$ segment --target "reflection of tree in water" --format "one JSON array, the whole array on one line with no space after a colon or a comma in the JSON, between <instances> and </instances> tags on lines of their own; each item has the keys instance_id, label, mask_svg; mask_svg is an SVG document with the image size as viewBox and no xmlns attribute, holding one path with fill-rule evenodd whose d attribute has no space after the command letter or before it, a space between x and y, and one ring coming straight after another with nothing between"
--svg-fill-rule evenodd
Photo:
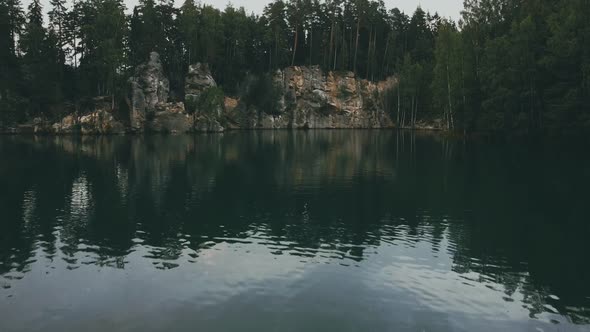
<instances>
[{"instance_id":1,"label":"reflection of tree in water","mask_svg":"<svg viewBox=\"0 0 590 332\"><path fill-rule=\"evenodd\" d=\"M24 273L38 254L48 259L63 257L71 268L84 264L125 268L127 255L140 243L148 248L145 258L154 261L155 268L173 268L188 249L193 260L201 251L223 241L257 241L280 253L313 257L329 252L331 256L359 261L367 257L366 248L403 239L407 244L429 241L434 255L441 250L452 251L455 273L477 272L480 283L492 282L503 285L507 301L517 292L523 293L532 316L548 310L548 303L578 323L588 322L589 313L574 311L589 306L583 294L590 294L588 267L579 263L580 253L588 252L588 225L581 224L585 217L584 184L590 183L588 177L577 178L589 160L572 160L567 150L553 148L544 150L524 145L453 141L437 136L422 136L384 131L270 131L170 137L50 138L35 139L13 138L0 140L0 153L12 163L0 166L0 208L3 214L0 236L0 274ZM554 293L561 301L551 301ZM448 236L447 248L442 242Z\"/></svg>"}]
</instances>

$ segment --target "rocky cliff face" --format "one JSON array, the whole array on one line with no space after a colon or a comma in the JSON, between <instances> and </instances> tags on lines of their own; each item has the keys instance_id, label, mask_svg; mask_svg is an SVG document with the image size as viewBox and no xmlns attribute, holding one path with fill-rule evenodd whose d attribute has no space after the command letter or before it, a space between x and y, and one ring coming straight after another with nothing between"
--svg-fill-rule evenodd
<instances>
[{"instance_id":1,"label":"rocky cliff face","mask_svg":"<svg viewBox=\"0 0 590 332\"><path fill-rule=\"evenodd\" d=\"M40 119L13 129L11 133L54 134L110 134L154 132L183 133L192 131L205 132L219 132L230 129L345 128L384 128L393 127L393 123L383 104L383 93L396 86L397 81L393 78L377 83L359 79L351 72L330 72L326 74L318 67L290 67L275 73L270 84L276 88L276 110L260 109L241 100L223 97L207 65L201 64L191 65L185 81L185 103L169 103L169 82L165 74L158 54L152 51L149 61L137 67L133 76L128 82L127 104L130 118L126 121L115 116L110 102L96 102L92 111L68 115L58 122L52 124Z\"/></svg>"},{"instance_id":2,"label":"rocky cliff face","mask_svg":"<svg viewBox=\"0 0 590 332\"><path fill-rule=\"evenodd\" d=\"M126 129L122 122L118 121L109 110L101 109L97 109L97 110L82 116L69 115L63 118L60 122L54 123L48 133L63 134L77 134L88 135L111 134L124 134Z\"/></svg>"},{"instance_id":3,"label":"rocky cliff face","mask_svg":"<svg viewBox=\"0 0 590 332\"><path fill-rule=\"evenodd\" d=\"M206 64L197 63L189 66L188 72L185 79L185 100L188 102L196 102L204 91L212 87L217 87L216 81L214 79L209 68Z\"/></svg>"},{"instance_id":4,"label":"rocky cliff face","mask_svg":"<svg viewBox=\"0 0 590 332\"><path fill-rule=\"evenodd\" d=\"M168 103L169 91L169 81L164 72L158 53L152 51L148 62L137 67L134 76L129 79L129 90L127 102L130 110L130 129L134 132L188 132L192 127L192 119L185 111L184 104L180 103Z\"/></svg>"},{"instance_id":5,"label":"rocky cliff face","mask_svg":"<svg viewBox=\"0 0 590 332\"><path fill-rule=\"evenodd\" d=\"M58 135L78 134L87 135L120 134L127 133L127 129L122 121L118 120L111 109L110 97L108 102L103 98L96 98L92 101L93 106L83 114L72 113L67 115L57 122L53 123L40 118L35 118L32 122L20 125L6 132L13 134Z\"/></svg>"},{"instance_id":6,"label":"rocky cliff face","mask_svg":"<svg viewBox=\"0 0 590 332\"><path fill-rule=\"evenodd\" d=\"M215 98L206 98L212 96L210 92L212 88L217 88L217 84L213 77L207 64L198 63L190 66L185 79L185 103L186 107L193 115L193 127L196 132L221 132L226 129L219 122L224 108L223 99L215 100ZM203 97L210 100L202 101Z\"/></svg>"},{"instance_id":7,"label":"rocky cliff face","mask_svg":"<svg viewBox=\"0 0 590 332\"><path fill-rule=\"evenodd\" d=\"M376 83L356 78L353 72L344 72L340 73L330 72L326 75L319 67L291 67L281 71L277 71L274 77L274 81L282 90L279 103L281 109L271 115L263 110L257 110L242 120L240 126L246 128L278 129L283 128L384 128L393 127L393 123L388 115L384 110L382 95L384 91L395 86L398 82L392 78L384 82Z\"/></svg>"}]
</instances>

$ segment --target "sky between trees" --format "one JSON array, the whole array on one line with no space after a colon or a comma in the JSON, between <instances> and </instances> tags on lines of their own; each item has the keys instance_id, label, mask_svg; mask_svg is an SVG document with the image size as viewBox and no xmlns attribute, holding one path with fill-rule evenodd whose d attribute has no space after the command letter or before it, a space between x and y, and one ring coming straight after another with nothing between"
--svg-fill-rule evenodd
<instances>
[{"instance_id":1,"label":"sky between trees","mask_svg":"<svg viewBox=\"0 0 590 332\"><path fill-rule=\"evenodd\" d=\"M432 13L437 12L444 17L450 17L456 20L459 18L462 7L462 0L383 0L387 8L398 8L410 16L420 4L424 10ZM220 9L225 8L228 3L232 3L234 6L239 7L243 6L248 12L252 11L257 14L261 14L265 6L273 0L200 0L204 4L211 4ZM138 3L138 0L125 0L127 11L131 11ZM49 0L42 0L46 12L50 9ZM31 0L22 0L23 7L27 8ZM181 0L175 0L176 6L181 6L183 1Z\"/></svg>"}]
</instances>

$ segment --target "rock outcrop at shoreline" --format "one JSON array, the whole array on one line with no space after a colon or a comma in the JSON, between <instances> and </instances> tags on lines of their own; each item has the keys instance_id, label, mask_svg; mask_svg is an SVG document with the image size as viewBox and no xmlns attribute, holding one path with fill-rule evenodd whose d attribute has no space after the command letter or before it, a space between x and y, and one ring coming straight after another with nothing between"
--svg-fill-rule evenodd
<instances>
[{"instance_id":1,"label":"rock outcrop at shoreline","mask_svg":"<svg viewBox=\"0 0 590 332\"><path fill-rule=\"evenodd\" d=\"M189 66L188 72L185 79L185 98L186 102L197 102L203 92L208 89L213 87L217 87L217 84L213 77L209 68L206 64L197 63Z\"/></svg>"},{"instance_id":2,"label":"rock outcrop at shoreline","mask_svg":"<svg viewBox=\"0 0 590 332\"><path fill-rule=\"evenodd\" d=\"M241 128L282 129L289 128L298 129L372 128L390 128L394 125L389 115L385 110L383 99L384 92L396 86L397 80L393 78L377 83L357 78L353 72L330 72L326 75L319 67L291 67L275 72L274 81L280 88L282 92L279 103L281 109L270 114L263 111L250 109L249 115L240 117L244 120L238 124ZM246 109L248 105L244 105L241 110L239 105L238 111Z\"/></svg>"},{"instance_id":3,"label":"rock outcrop at shoreline","mask_svg":"<svg viewBox=\"0 0 590 332\"><path fill-rule=\"evenodd\" d=\"M141 132L145 130L149 118L152 118L156 112L156 106L164 104L168 101L169 89L169 81L164 72L158 53L152 51L148 62L137 67L133 76L128 80L129 88L129 92L127 98L127 102L130 112L130 126L133 131Z\"/></svg>"},{"instance_id":4,"label":"rock outcrop at shoreline","mask_svg":"<svg viewBox=\"0 0 590 332\"><path fill-rule=\"evenodd\" d=\"M129 91L127 100L130 116L130 127L131 131L136 133L151 132L164 132L179 133L191 131L192 125L192 119L190 115L186 113L185 108L183 103L173 103L169 102L169 81L164 72L158 53L152 51L148 62L140 65L136 68L135 73L129 80Z\"/></svg>"},{"instance_id":5,"label":"rock outcrop at shoreline","mask_svg":"<svg viewBox=\"0 0 590 332\"><path fill-rule=\"evenodd\" d=\"M170 86L158 54L152 51L149 61L138 66L129 81L126 102L128 113L113 110L113 103L104 101L95 103L90 111L66 115L58 122L52 123L39 119L4 132L39 134L79 134L86 135L140 133L150 133L219 132L230 129L271 129L354 128L392 128L394 124L384 105L385 94L397 85L397 79L393 78L377 83L357 78L353 72L324 72L318 67L290 67L273 73L271 86L277 91L273 94L275 109L264 109L245 101L249 98L224 97L206 64L195 64L190 66L185 81L185 102L173 102L169 100Z\"/></svg>"},{"instance_id":6,"label":"rock outcrop at shoreline","mask_svg":"<svg viewBox=\"0 0 590 332\"><path fill-rule=\"evenodd\" d=\"M185 106L193 116L193 130L197 132L222 132L226 129L220 124L220 120L225 107L223 103L223 99L220 95L215 98L217 94L222 93L213 77L208 64L197 63L189 66L188 72L185 79Z\"/></svg>"},{"instance_id":7,"label":"rock outcrop at shoreline","mask_svg":"<svg viewBox=\"0 0 590 332\"><path fill-rule=\"evenodd\" d=\"M125 134L128 130L123 121L117 118L111 109L111 102L107 101L103 98L96 98L92 103L93 105L88 112L81 114L74 113L66 115L59 121L54 123L38 118L33 119L30 123L25 123L1 132L10 134L61 135L79 134L84 135L97 135L120 134Z\"/></svg>"}]
</instances>

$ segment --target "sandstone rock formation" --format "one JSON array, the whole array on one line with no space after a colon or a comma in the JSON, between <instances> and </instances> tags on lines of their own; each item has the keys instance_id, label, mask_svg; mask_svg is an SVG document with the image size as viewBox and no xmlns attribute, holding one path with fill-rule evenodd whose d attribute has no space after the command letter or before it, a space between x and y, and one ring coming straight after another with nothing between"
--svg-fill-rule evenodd
<instances>
[{"instance_id":1,"label":"sandstone rock formation","mask_svg":"<svg viewBox=\"0 0 590 332\"><path fill-rule=\"evenodd\" d=\"M223 94L220 89L217 89L217 84L213 77L209 68L206 64L197 63L189 66L189 70L185 79L185 105L189 113L195 114L195 129L198 131L222 131L223 129L217 121L221 116L224 109L224 101Z\"/></svg>"},{"instance_id":2,"label":"sandstone rock formation","mask_svg":"<svg viewBox=\"0 0 590 332\"><path fill-rule=\"evenodd\" d=\"M123 134L127 132L125 125L120 121L116 119L111 110L101 109L96 109L94 111L78 117L76 115L72 114L66 116L60 121L53 124L48 132L49 133L60 135L67 134L97 135L110 134Z\"/></svg>"},{"instance_id":3,"label":"sandstone rock formation","mask_svg":"<svg viewBox=\"0 0 590 332\"><path fill-rule=\"evenodd\" d=\"M206 64L197 63L189 66L188 72L185 79L185 100L188 102L197 101L202 93L209 88L213 87L217 87L216 81L214 79L209 68Z\"/></svg>"},{"instance_id":4,"label":"sandstone rock formation","mask_svg":"<svg viewBox=\"0 0 590 332\"><path fill-rule=\"evenodd\" d=\"M53 132L57 134L75 134L79 133L79 123L78 119L75 115L71 114L66 116L60 121L53 124L52 127Z\"/></svg>"},{"instance_id":5,"label":"sandstone rock formation","mask_svg":"<svg viewBox=\"0 0 590 332\"><path fill-rule=\"evenodd\" d=\"M172 103L168 102L169 92L169 81L164 72L158 53L152 51L148 62L137 67L134 76L129 79L129 85L128 104L130 112L130 124L132 132L151 132L184 133L192 130L193 124L192 117L185 110L185 105L182 103Z\"/></svg>"},{"instance_id":6,"label":"sandstone rock formation","mask_svg":"<svg viewBox=\"0 0 590 332\"><path fill-rule=\"evenodd\" d=\"M185 112L185 108L183 103L167 103L165 104L157 104L153 119L147 123L146 130L150 132L167 133L184 133L190 131L193 125L193 121L191 116Z\"/></svg>"},{"instance_id":7,"label":"sandstone rock formation","mask_svg":"<svg viewBox=\"0 0 590 332\"><path fill-rule=\"evenodd\" d=\"M213 88L217 88L217 84L213 77L207 64L198 63L189 66L189 69L185 79L185 104L189 112L193 114L193 126L195 131L202 132L221 132L226 129L219 123L222 113L225 108L223 96L215 96L215 93L222 94L219 92L210 90Z\"/></svg>"},{"instance_id":8,"label":"sandstone rock formation","mask_svg":"<svg viewBox=\"0 0 590 332\"><path fill-rule=\"evenodd\" d=\"M80 117L79 121L80 129L80 133L84 135L111 134L123 134L126 132L125 127L120 121L116 120L111 111L101 109L93 112Z\"/></svg>"},{"instance_id":9,"label":"sandstone rock formation","mask_svg":"<svg viewBox=\"0 0 590 332\"><path fill-rule=\"evenodd\" d=\"M222 132L226 129L221 125L219 121L213 117L205 116L196 116L194 123L194 130L198 132Z\"/></svg>"},{"instance_id":10,"label":"sandstone rock formation","mask_svg":"<svg viewBox=\"0 0 590 332\"><path fill-rule=\"evenodd\" d=\"M128 132L141 133L145 132L184 133L192 131L205 132L221 132L227 129L272 129L351 128L393 128L393 123L384 105L384 92L397 86L396 78L376 83L357 78L353 72L330 72L326 74L318 67L291 67L276 72L268 84L277 88L271 95L276 95L276 109L268 110L249 105L244 100L224 97L213 78L207 64L190 65L185 84L185 103L168 101L169 93L169 82L165 74L158 54L152 51L148 62L137 67L134 76L129 79L129 89L126 102L129 107L129 124L115 116L110 99L96 98L92 110L81 115L71 114L54 124L38 119L20 126L11 132L38 134L118 134Z\"/></svg>"},{"instance_id":11,"label":"sandstone rock formation","mask_svg":"<svg viewBox=\"0 0 590 332\"><path fill-rule=\"evenodd\" d=\"M241 127L252 128L278 129L283 128L386 128L393 127L393 123L389 115L385 112L382 97L383 92L394 87L397 83L396 79L391 78L384 82L376 83L356 78L353 72L336 73L332 71L325 75L318 66L312 67L290 67L282 71L277 71L274 77L274 82L282 88L283 93L279 102L281 109L273 115L269 114L265 110L246 116L241 122Z\"/></svg>"},{"instance_id":12,"label":"sandstone rock formation","mask_svg":"<svg viewBox=\"0 0 590 332\"><path fill-rule=\"evenodd\" d=\"M132 131L140 132L145 130L147 120L156 113L156 106L159 104L164 104L168 102L169 86L169 81L166 77L161 63L159 54L155 52L151 52L149 62L140 65L136 68L135 73L129 80L128 104L130 112L130 123Z\"/></svg>"}]
</instances>

